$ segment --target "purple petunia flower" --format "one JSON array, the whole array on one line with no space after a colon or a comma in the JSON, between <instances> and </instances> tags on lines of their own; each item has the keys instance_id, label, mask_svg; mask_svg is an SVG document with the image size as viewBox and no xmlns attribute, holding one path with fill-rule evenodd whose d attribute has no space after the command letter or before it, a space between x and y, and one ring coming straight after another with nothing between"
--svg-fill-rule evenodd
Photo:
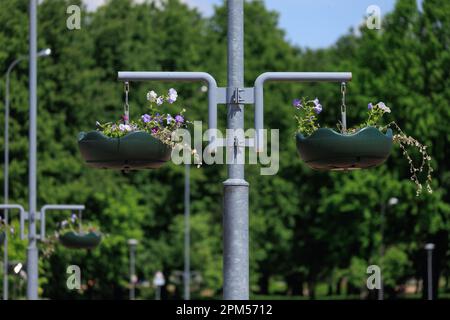
<instances>
[{"instance_id":1,"label":"purple petunia flower","mask_svg":"<svg viewBox=\"0 0 450 320\"><path fill-rule=\"evenodd\" d=\"M167 114L167 120L166 118L167 124L169 124L174 120L172 116L169 114Z\"/></svg>"},{"instance_id":2,"label":"purple petunia flower","mask_svg":"<svg viewBox=\"0 0 450 320\"><path fill-rule=\"evenodd\" d=\"M156 100L157 105L162 105L164 101L163 97L161 96L162 97L158 97Z\"/></svg>"},{"instance_id":3,"label":"purple petunia flower","mask_svg":"<svg viewBox=\"0 0 450 320\"><path fill-rule=\"evenodd\" d=\"M177 100L178 95L176 90L172 88L168 90L168 96L167 101L172 104L173 103Z\"/></svg>"},{"instance_id":4,"label":"purple petunia flower","mask_svg":"<svg viewBox=\"0 0 450 320\"><path fill-rule=\"evenodd\" d=\"M175 96L169 95L169 98L168 96L167 101L171 104L173 104L177 99L177 97Z\"/></svg>"},{"instance_id":5,"label":"purple petunia flower","mask_svg":"<svg viewBox=\"0 0 450 320\"><path fill-rule=\"evenodd\" d=\"M175 118L176 123L183 123L184 121L184 117L180 115L177 115Z\"/></svg>"},{"instance_id":6,"label":"purple petunia flower","mask_svg":"<svg viewBox=\"0 0 450 320\"><path fill-rule=\"evenodd\" d=\"M373 108L373 107L372 103L369 103L368 106L368 110L372 110Z\"/></svg>"},{"instance_id":7,"label":"purple petunia flower","mask_svg":"<svg viewBox=\"0 0 450 320\"><path fill-rule=\"evenodd\" d=\"M71 216L71 220L73 224L75 222L77 218L76 214L72 214Z\"/></svg>"},{"instance_id":8,"label":"purple petunia flower","mask_svg":"<svg viewBox=\"0 0 450 320\"><path fill-rule=\"evenodd\" d=\"M299 99L294 99L292 103L292 105L298 109L302 107L301 100Z\"/></svg>"},{"instance_id":9,"label":"purple petunia flower","mask_svg":"<svg viewBox=\"0 0 450 320\"><path fill-rule=\"evenodd\" d=\"M145 123L147 123L151 121L151 116L147 114L145 114L141 116L141 120Z\"/></svg>"},{"instance_id":10,"label":"purple petunia flower","mask_svg":"<svg viewBox=\"0 0 450 320\"><path fill-rule=\"evenodd\" d=\"M176 90L174 88L170 88L168 92L169 95L177 96L178 95Z\"/></svg>"},{"instance_id":11,"label":"purple petunia flower","mask_svg":"<svg viewBox=\"0 0 450 320\"><path fill-rule=\"evenodd\" d=\"M322 109L322 105L320 104L316 104L316 105L313 109L316 114L317 114L321 113Z\"/></svg>"},{"instance_id":12,"label":"purple petunia flower","mask_svg":"<svg viewBox=\"0 0 450 320\"><path fill-rule=\"evenodd\" d=\"M126 115L122 115L122 120L125 122L129 120L129 117Z\"/></svg>"},{"instance_id":13,"label":"purple petunia flower","mask_svg":"<svg viewBox=\"0 0 450 320\"><path fill-rule=\"evenodd\" d=\"M158 128L156 127L155 127L151 129L152 134L156 134L158 132Z\"/></svg>"}]
</instances>

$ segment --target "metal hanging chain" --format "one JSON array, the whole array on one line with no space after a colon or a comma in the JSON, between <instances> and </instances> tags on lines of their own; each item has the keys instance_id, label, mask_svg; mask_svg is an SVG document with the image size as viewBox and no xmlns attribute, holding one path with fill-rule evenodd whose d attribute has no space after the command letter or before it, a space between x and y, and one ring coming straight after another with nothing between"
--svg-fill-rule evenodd
<instances>
[{"instance_id":1,"label":"metal hanging chain","mask_svg":"<svg viewBox=\"0 0 450 320\"><path fill-rule=\"evenodd\" d=\"M128 124L129 122L129 104L128 100L129 88L129 82L127 81L125 82L124 82L125 100L124 109L124 113L123 118L124 124Z\"/></svg>"},{"instance_id":2,"label":"metal hanging chain","mask_svg":"<svg viewBox=\"0 0 450 320\"><path fill-rule=\"evenodd\" d=\"M341 110L341 119L342 129L342 133L346 133L347 129L346 116L346 106L345 101L346 87L346 83L342 81L341 86L342 99Z\"/></svg>"}]
</instances>

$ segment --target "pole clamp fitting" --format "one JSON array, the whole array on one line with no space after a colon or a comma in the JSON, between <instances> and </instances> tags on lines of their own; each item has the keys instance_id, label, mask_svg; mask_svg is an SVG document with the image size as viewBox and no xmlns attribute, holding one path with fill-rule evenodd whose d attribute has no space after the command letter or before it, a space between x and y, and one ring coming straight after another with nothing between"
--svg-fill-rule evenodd
<instances>
[{"instance_id":1,"label":"pole clamp fitting","mask_svg":"<svg viewBox=\"0 0 450 320\"><path fill-rule=\"evenodd\" d=\"M217 102L221 104L254 104L254 88L247 88L225 87L217 88Z\"/></svg>"}]
</instances>

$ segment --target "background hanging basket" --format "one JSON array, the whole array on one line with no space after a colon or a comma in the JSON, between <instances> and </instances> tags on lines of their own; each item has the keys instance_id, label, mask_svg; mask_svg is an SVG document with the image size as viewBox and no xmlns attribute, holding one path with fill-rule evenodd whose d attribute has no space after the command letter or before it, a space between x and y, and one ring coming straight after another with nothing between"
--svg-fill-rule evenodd
<instances>
[{"instance_id":1,"label":"background hanging basket","mask_svg":"<svg viewBox=\"0 0 450 320\"><path fill-rule=\"evenodd\" d=\"M159 168L170 159L171 153L171 148L147 132L141 131L132 132L120 138L111 138L98 131L91 131L86 133L80 132L78 142L82 156L87 164L92 167L98 168L127 170L140 169L148 169Z\"/></svg>"},{"instance_id":2,"label":"background hanging basket","mask_svg":"<svg viewBox=\"0 0 450 320\"><path fill-rule=\"evenodd\" d=\"M101 235L97 233L93 232L83 233L85 234L78 233L70 231L63 234L59 235L59 240L61 244L68 248L87 249L92 249L98 246L101 241Z\"/></svg>"},{"instance_id":3,"label":"background hanging basket","mask_svg":"<svg viewBox=\"0 0 450 320\"><path fill-rule=\"evenodd\" d=\"M391 128L387 130L386 134L381 133L376 127L366 127L352 134L342 134L328 128L321 128L306 138L301 134L297 134L296 138L298 151L303 161L309 166L314 169L321 170L348 170L374 167L384 162L389 156L392 145L392 141L393 137Z\"/></svg>"}]
</instances>

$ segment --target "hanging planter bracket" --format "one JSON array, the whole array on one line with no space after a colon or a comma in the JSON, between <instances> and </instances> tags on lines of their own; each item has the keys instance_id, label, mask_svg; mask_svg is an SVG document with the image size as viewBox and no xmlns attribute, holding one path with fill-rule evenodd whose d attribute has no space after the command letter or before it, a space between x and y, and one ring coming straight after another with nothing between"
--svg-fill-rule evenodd
<instances>
[{"instance_id":1,"label":"hanging planter bracket","mask_svg":"<svg viewBox=\"0 0 450 320\"><path fill-rule=\"evenodd\" d=\"M217 132L217 111L218 97L217 82L209 73L203 72L138 72L120 71L118 74L118 81L175 81L173 82L185 81L189 82L202 81L208 83L208 120L209 134L208 139L210 142L211 147L209 148L210 152L215 152L217 147L216 142Z\"/></svg>"},{"instance_id":2,"label":"hanging planter bracket","mask_svg":"<svg viewBox=\"0 0 450 320\"><path fill-rule=\"evenodd\" d=\"M25 233L24 235L25 227L25 221L27 214L22 206L17 204L0 204L0 210L4 210L15 209L19 210L20 214L20 239L23 240L25 239ZM8 223L8 221L5 222Z\"/></svg>"},{"instance_id":3,"label":"hanging planter bracket","mask_svg":"<svg viewBox=\"0 0 450 320\"><path fill-rule=\"evenodd\" d=\"M264 103L263 101L264 97L263 86L266 81L289 82L349 82L352 78L352 72L265 72L258 76L258 77L255 81L254 89L255 105L255 144L256 152L262 152L264 143L263 127L264 129L263 121Z\"/></svg>"},{"instance_id":4,"label":"hanging planter bracket","mask_svg":"<svg viewBox=\"0 0 450 320\"><path fill-rule=\"evenodd\" d=\"M254 88L246 88L222 87L218 87L217 90L217 103L222 104L254 104Z\"/></svg>"},{"instance_id":5,"label":"hanging planter bracket","mask_svg":"<svg viewBox=\"0 0 450 320\"><path fill-rule=\"evenodd\" d=\"M57 211L68 210L75 211L75 210L79 211L83 211L86 207L83 205L67 205L63 204L61 205L44 205L41 209L41 222L40 239L43 240L45 239L45 222L46 212L49 211L54 211L59 210Z\"/></svg>"}]
</instances>

